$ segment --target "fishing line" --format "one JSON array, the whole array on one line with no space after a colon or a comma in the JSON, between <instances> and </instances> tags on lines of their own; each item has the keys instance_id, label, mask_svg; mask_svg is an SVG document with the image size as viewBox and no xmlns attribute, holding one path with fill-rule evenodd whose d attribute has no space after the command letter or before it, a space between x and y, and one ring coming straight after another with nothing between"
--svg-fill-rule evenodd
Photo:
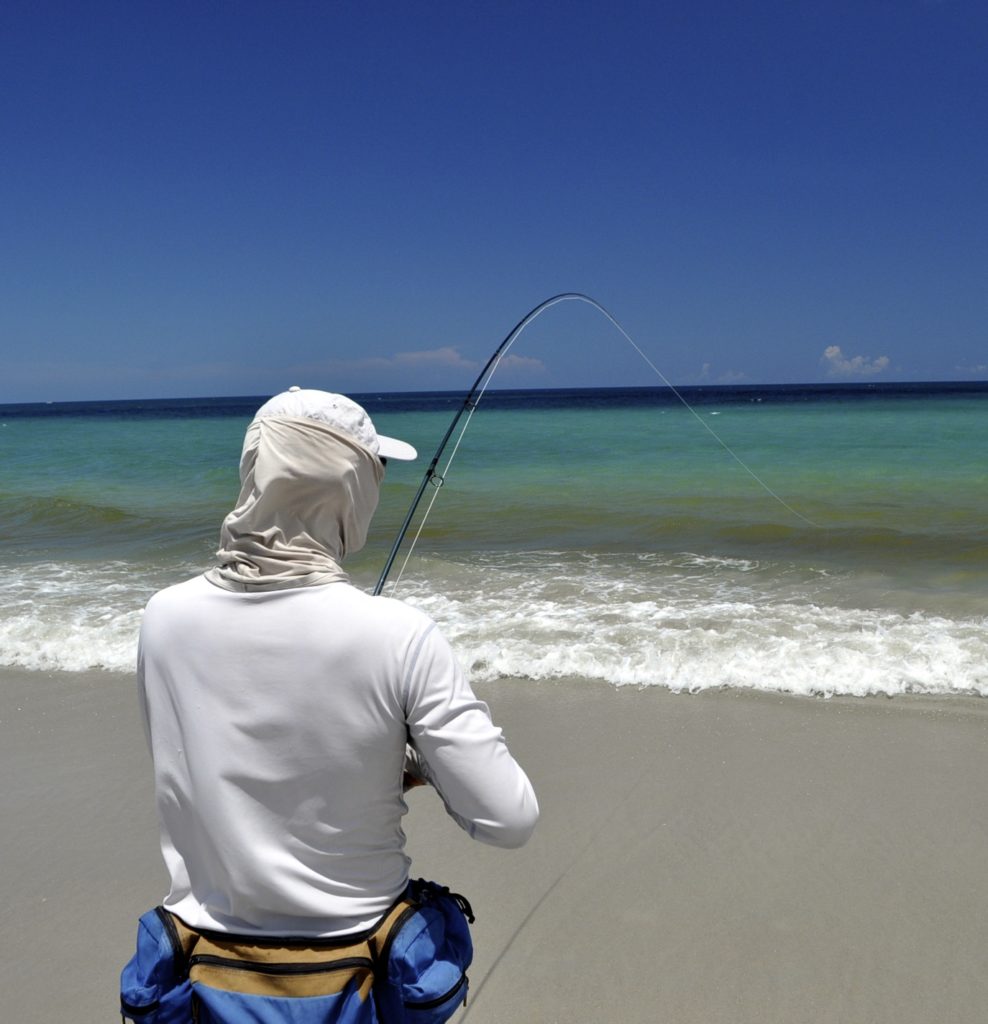
<instances>
[{"instance_id":1,"label":"fishing line","mask_svg":"<svg viewBox=\"0 0 988 1024\"><path fill-rule=\"evenodd\" d=\"M576 852L572 855L559 873L521 920L501 950L488 969L486 975L471 989L471 1004L465 1008L461 1020L466 1020L488 982L536 915L558 887L566 880L577 865L610 827L619 812L623 810L650 773L654 778L656 770L654 765L648 764L642 770L621 799L613 801L610 812Z\"/></svg>"},{"instance_id":2,"label":"fishing line","mask_svg":"<svg viewBox=\"0 0 988 1024\"><path fill-rule=\"evenodd\" d=\"M559 294L547 299L528 312L511 330L488 360L449 425L426 471L397 535L373 593L378 596L382 590L427 487L431 484L434 488L432 496L419 523L391 589L393 593L411 557L475 411L502 359L526 327L553 306L566 301L578 301L590 305L602 314L618 331L665 385L700 424L731 457L767 493L796 518L814 528L818 525L795 509L761 479L694 409L682 394L665 376L610 312L594 299L582 293L569 292ZM457 426L465 414L465 419L441 473L437 472L438 464Z\"/></svg>"}]
</instances>

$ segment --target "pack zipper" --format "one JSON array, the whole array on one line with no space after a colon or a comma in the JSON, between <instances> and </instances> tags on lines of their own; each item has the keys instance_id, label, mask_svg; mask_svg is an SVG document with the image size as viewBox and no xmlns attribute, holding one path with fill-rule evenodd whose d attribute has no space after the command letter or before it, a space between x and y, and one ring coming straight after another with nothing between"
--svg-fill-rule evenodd
<instances>
[{"instance_id":1,"label":"pack zipper","mask_svg":"<svg viewBox=\"0 0 988 1024\"><path fill-rule=\"evenodd\" d=\"M378 956L378 960L385 973L392 946L403 926L420 908L419 903L413 903L404 909L394 921L383 944L380 949Z\"/></svg>"},{"instance_id":2,"label":"pack zipper","mask_svg":"<svg viewBox=\"0 0 988 1024\"><path fill-rule=\"evenodd\" d=\"M270 963L252 963L210 954L195 954L190 961L190 970L198 964L270 975L299 975L325 973L358 968L373 970L373 962L367 957L353 957L319 963L280 962Z\"/></svg>"},{"instance_id":3,"label":"pack zipper","mask_svg":"<svg viewBox=\"0 0 988 1024\"><path fill-rule=\"evenodd\" d=\"M186 977L188 972L188 963L185 950L182 945L180 937L171 914L162 906L157 906L154 911L160 919L171 944L176 964L180 969L180 977Z\"/></svg>"},{"instance_id":4,"label":"pack zipper","mask_svg":"<svg viewBox=\"0 0 988 1024\"><path fill-rule=\"evenodd\" d=\"M134 1019L142 1017L160 1008L160 1000L154 1000L148 1004L144 1004L139 1006L129 1003L121 997L120 1001L122 1017L125 1021L127 1017Z\"/></svg>"}]
</instances>

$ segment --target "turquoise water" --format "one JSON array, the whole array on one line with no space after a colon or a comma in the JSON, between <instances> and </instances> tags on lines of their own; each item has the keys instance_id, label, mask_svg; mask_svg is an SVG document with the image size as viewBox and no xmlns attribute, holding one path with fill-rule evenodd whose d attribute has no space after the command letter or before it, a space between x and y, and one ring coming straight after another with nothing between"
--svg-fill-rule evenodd
<instances>
[{"instance_id":1,"label":"turquoise water","mask_svg":"<svg viewBox=\"0 0 988 1024\"><path fill-rule=\"evenodd\" d=\"M692 412L663 390L490 393L475 414L407 566L403 552L390 578L398 596L424 606L442 625L475 678L568 676L687 690L732 686L814 693L988 693L988 536L983 511L988 503L988 386L903 388L707 389L691 392ZM220 522L237 495L236 467L243 430L259 400L0 408L0 563L0 664L45 668L130 670L142 604L153 590L209 566ZM430 455L458 405L458 396L361 396L380 430L409 439L424 456L414 465L391 463L368 547L348 565L357 584L372 587Z\"/></svg>"}]
</instances>

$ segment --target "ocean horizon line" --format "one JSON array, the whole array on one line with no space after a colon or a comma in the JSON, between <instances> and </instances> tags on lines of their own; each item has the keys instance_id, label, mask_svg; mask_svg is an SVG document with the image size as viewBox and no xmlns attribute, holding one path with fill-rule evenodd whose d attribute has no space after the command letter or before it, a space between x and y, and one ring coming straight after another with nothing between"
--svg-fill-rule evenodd
<instances>
[{"instance_id":1,"label":"ocean horizon line","mask_svg":"<svg viewBox=\"0 0 988 1024\"><path fill-rule=\"evenodd\" d=\"M907 397L988 394L988 380L948 380L944 381L858 381L754 384L750 383L664 385L488 388L484 393L484 405L524 404L526 399L549 399L553 403L583 396L652 400L662 404L676 403L681 395L699 403L710 401L746 401L754 398L790 401L848 397ZM172 412L188 415L197 411L211 415L246 415L271 396L262 394L176 396L19 402L0 402L0 417L103 414L150 415ZM395 391L345 391L349 396L367 406L396 401L446 404L466 398L467 388L457 389L426 389Z\"/></svg>"}]
</instances>

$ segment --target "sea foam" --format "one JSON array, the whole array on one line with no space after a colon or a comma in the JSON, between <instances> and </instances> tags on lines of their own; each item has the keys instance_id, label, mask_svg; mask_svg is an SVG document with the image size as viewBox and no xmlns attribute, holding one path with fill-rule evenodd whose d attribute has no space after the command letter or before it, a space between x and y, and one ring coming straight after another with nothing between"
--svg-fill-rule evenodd
<instances>
[{"instance_id":1,"label":"sea foam","mask_svg":"<svg viewBox=\"0 0 988 1024\"><path fill-rule=\"evenodd\" d=\"M511 677L534 679L583 678L639 687L662 686L676 692L696 692L713 688L757 689L807 695L988 694L988 621L983 617L950 617L814 601L821 593L838 597L840 588L829 578L791 580L775 572L767 585L757 579L763 568L753 562L684 556L675 562L654 560L648 572L629 572L627 563L595 558L576 566L570 558L543 564L537 572L525 572L522 565L498 571L488 564L473 576L474 588L407 584L406 599L421 606L440 623L475 681Z\"/></svg>"},{"instance_id":2,"label":"sea foam","mask_svg":"<svg viewBox=\"0 0 988 1024\"><path fill-rule=\"evenodd\" d=\"M170 572L139 570L129 562L100 563L42 563L23 568L11 567L0 578L0 665L20 667L36 671L79 671L98 669L120 672L134 671L137 641L144 604L154 591L172 581Z\"/></svg>"},{"instance_id":3,"label":"sea foam","mask_svg":"<svg viewBox=\"0 0 988 1024\"><path fill-rule=\"evenodd\" d=\"M697 692L713 688L753 689L811 695L969 694L988 696L988 619L854 606L833 577L791 573L751 561L682 555L674 558L553 555L544 553L481 556L458 562L425 558L399 586L397 596L423 609L439 623L473 681L513 678L544 680L568 678L602 681L618 686L660 686L676 692ZM133 672L142 608L155 589L195 573L196 569L136 573L130 563L97 565L44 564L20 576L11 571L0 584L0 664L38 670Z\"/></svg>"}]
</instances>

